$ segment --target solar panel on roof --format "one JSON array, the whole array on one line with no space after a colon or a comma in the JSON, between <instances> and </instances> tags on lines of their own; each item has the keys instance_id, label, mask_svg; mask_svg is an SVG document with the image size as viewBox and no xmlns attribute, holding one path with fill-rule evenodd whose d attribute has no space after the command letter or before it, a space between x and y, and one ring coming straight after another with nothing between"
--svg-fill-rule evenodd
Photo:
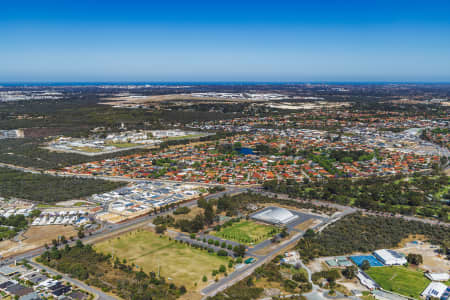
<instances>
[{"instance_id":1,"label":"solar panel on roof","mask_svg":"<svg viewBox=\"0 0 450 300\"><path fill-rule=\"evenodd\" d=\"M392 250L387 250L390 254L396 258L403 258L403 256L397 252Z\"/></svg>"}]
</instances>

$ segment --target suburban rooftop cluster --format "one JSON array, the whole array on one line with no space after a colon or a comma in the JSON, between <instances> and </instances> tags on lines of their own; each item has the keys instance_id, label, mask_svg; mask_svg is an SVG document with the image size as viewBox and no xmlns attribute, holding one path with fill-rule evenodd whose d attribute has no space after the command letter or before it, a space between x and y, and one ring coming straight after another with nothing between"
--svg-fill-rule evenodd
<instances>
[{"instance_id":1,"label":"suburban rooftop cluster","mask_svg":"<svg viewBox=\"0 0 450 300\"><path fill-rule=\"evenodd\" d=\"M375 136L371 137L372 142L361 142L361 138L357 136L344 136L330 135L322 131L294 129L281 130L271 129L261 129L252 135L242 134L222 139L217 144L207 143L196 145L185 145L159 152L127 156L95 162L91 162L66 168L62 171L73 174L85 174L103 176L115 176L133 178L155 178L179 181L230 184L256 184L273 179L293 179L301 182L305 177L315 180L328 177L365 177L373 175L379 175L408 174L429 169L432 163L439 161L439 156L406 154L396 149L381 148L388 144L384 138ZM328 152L337 150L342 151L362 151L368 155L360 161L344 162L330 160L325 156ZM223 145L240 145L233 151L229 152L223 150ZM394 139L397 143L401 141Z\"/></svg>"}]
</instances>

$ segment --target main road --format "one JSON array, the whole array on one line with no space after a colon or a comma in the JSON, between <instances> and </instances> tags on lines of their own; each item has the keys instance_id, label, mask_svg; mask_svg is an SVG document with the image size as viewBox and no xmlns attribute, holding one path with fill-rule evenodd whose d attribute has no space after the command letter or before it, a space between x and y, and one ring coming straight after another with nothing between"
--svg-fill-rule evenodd
<instances>
[{"instance_id":1,"label":"main road","mask_svg":"<svg viewBox=\"0 0 450 300\"><path fill-rule=\"evenodd\" d=\"M433 220L398 215L394 215L372 212L366 210L318 200L308 200L308 201L292 198L286 195L275 194L266 191L259 187L229 187L228 189L205 197L206 200L216 199L226 195L234 195L248 191L271 197L276 197L282 199L287 199L299 202L306 202L318 206L325 206L339 210L341 212L335 213L330 219L325 219L315 227L319 230L323 230L327 226L338 220L346 215L359 211L373 215L382 215L388 217L400 218L437 225L450 226L448 223L443 223ZM236 283L249 275L258 267L271 260L277 254L296 243L302 238L304 232L299 232L294 235L288 240L282 243L272 251L266 255L252 255L258 258L257 262L253 264L247 265L237 270L221 280L209 286L202 290L202 295L209 296L213 295ZM119 224L108 225L106 224L90 236L83 238L83 242L90 243L102 238L106 238L122 231L126 231L145 224L152 220L157 215L148 215ZM43 253L46 249L42 247L0 261L0 265L10 264L16 260L20 260L25 259L30 260ZM86 289L92 292L100 299L111 300L111 296L102 293L96 289ZM81 285L76 281L62 274L66 280L82 287L87 285ZM197 205L197 200L181 204L181 206L193 206ZM166 210L157 214L159 215L169 214L171 210ZM42 173L38 171L27 170L28 172L35 173ZM24 170L21 168L14 168L20 170ZM5 165L0 163L0 166Z\"/></svg>"},{"instance_id":2,"label":"main road","mask_svg":"<svg viewBox=\"0 0 450 300\"><path fill-rule=\"evenodd\" d=\"M385 212L379 212L371 211L361 208L347 206L325 201L319 200L304 200L296 198L293 198L285 194L281 194L269 192L261 188L252 187L254 188L249 188L250 191L263 195L270 197L276 197L279 199L290 200L302 203L308 203L312 204L316 206L324 206L336 209L341 210L353 209L355 212L358 211L368 215L380 216L392 218L399 218L404 219L410 221L415 221L433 225L438 225L448 227L450 227L450 223L440 222L442 221L432 219L415 217L413 216L407 216L399 214L393 214Z\"/></svg>"},{"instance_id":3,"label":"main road","mask_svg":"<svg viewBox=\"0 0 450 300\"><path fill-rule=\"evenodd\" d=\"M295 233L296 231L291 231L294 235L289 239L279 244L276 248L265 255L255 255L250 249L247 253L251 256L255 256L259 259L254 263L246 265L234 271L234 272L218 281L208 286L201 291L204 296L203 300L209 296L212 296L252 274L255 269L270 261L273 257L282 252L286 249L296 244L303 236L305 232L301 232ZM327 226L335 222L341 218L356 211L352 208L347 208L327 219L326 218L322 219L322 222L313 227L315 228L313 229L322 230Z\"/></svg>"}]
</instances>

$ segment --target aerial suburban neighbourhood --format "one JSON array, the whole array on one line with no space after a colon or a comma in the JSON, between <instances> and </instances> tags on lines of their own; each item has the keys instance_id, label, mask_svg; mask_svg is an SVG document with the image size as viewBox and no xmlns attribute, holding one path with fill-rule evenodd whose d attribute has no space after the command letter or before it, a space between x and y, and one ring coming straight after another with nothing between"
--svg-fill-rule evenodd
<instances>
[{"instance_id":1,"label":"aerial suburban neighbourhood","mask_svg":"<svg viewBox=\"0 0 450 300\"><path fill-rule=\"evenodd\" d=\"M0 300L421 300L450 300L450 0L344 1L327 0L237 1L190 1L118 0L36 1L2 1L0 7Z\"/></svg>"},{"instance_id":2,"label":"aerial suburban neighbourhood","mask_svg":"<svg viewBox=\"0 0 450 300\"><path fill-rule=\"evenodd\" d=\"M432 87L433 96L428 95L428 87L404 85L402 89L388 85L376 86L377 93L387 93L380 102L353 101L350 95L366 94L367 85L282 85L264 86L264 93L257 94L258 85L249 86L251 93L233 85L215 86L193 84L188 86L89 86L98 93L95 104L73 96L87 93L87 87L44 87L61 95L61 99L3 101L0 108L7 118L1 120L3 139L0 145L1 296L21 299L62 298L83 299L108 298L143 299L148 295L160 299L262 299L292 297L311 299L449 299L449 229L450 198L449 159L449 86ZM88 108L98 113L94 118L82 116L78 111ZM20 93L21 87L7 86L4 90ZM404 90L414 91L415 96L404 96ZM66 111L66 118L59 118L59 109ZM31 106L18 112L15 105ZM429 101L434 96L443 101Z\"/></svg>"}]
</instances>

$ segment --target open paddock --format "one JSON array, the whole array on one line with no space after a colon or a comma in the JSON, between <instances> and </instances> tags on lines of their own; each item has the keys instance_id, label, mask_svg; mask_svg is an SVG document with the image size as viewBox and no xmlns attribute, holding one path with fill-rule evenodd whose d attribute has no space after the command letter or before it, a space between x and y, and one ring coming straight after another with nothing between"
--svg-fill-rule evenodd
<instances>
[{"instance_id":1,"label":"open paddock","mask_svg":"<svg viewBox=\"0 0 450 300\"><path fill-rule=\"evenodd\" d=\"M47 244L51 245L53 239L56 239L60 236L64 235L68 239L73 236L73 237L77 237L77 232L73 226L67 225L50 225L46 226L32 226L24 233L19 237L19 242L11 240L3 241L0 242L0 253L3 257L7 257L15 255L29 251L43 246L47 243Z\"/></svg>"},{"instance_id":2,"label":"open paddock","mask_svg":"<svg viewBox=\"0 0 450 300\"><path fill-rule=\"evenodd\" d=\"M126 259L129 264L134 263L137 268L142 268L146 272L160 272L162 276L168 278L178 285L184 285L189 290L199 290L206 285L202 280L204 274L210 279L212 270L219 269L220 265L228 265L229 258L225 257L221 257L203 250L193 248L183 243L176 242L172 239L166 236L160 236L149 230L139 229L139 230L126 233L114 238L100 242L94 246L95 249L104 253L109 253L122 259Z\"/></svg>"}]
</instances>

